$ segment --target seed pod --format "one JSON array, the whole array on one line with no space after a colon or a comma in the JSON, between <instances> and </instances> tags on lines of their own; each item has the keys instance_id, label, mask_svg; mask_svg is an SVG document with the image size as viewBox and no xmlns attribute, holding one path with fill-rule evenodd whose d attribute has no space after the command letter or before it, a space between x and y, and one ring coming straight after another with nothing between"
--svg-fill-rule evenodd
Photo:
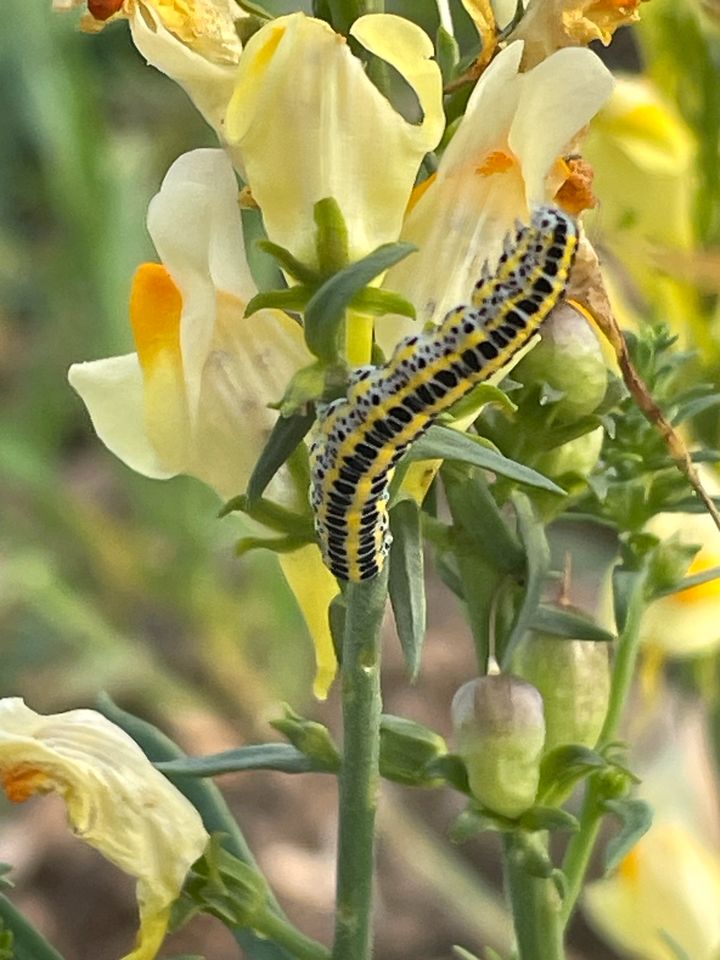
<instances>
[{"instance_id":1,"label":"seed pod","mask_svg":"<svg viewBox=\"0 0 720 960\"><path fill-rule=\"evenodd\" d=\"M610 689L610 673L608 647L606 643L558 638L552 635L532 632L525 640L513 661L513 668L517 674L533 684L541 693L544 705L546 732L545 751L564 744L579 744L589 747L595 746L607 712Z\"/></svg>"},{"instance_id":2,"label":"seed pod","mask_svg":"<svg viewBox=\"0 0 720 960\"><path fill-rule=\"evenodd\" d=\"M513 675L500 674L487 676L470 681L460 688L453 699L452 712L456 751L466 764L471 792L483 806L496 813L509 818L516 818L532 806L537 792L539 777L539 768L545 737L545 726L542 697L531 684Z\"/></svg>"},{"instance_id":3,"label":"seed pod","mask_svg":"<svg viewBox=\"0 0 720 960\"><path fill-rule=\"evenodd\" d=\"M380 772L383 777L405 784L426 787L440 786L445 782L443 778L426 774L425 769L430 762L447 753L447 746L444 739L432 729L405 718L385 714L381 719L380 734Z\"/></svg>"}]
</instances>

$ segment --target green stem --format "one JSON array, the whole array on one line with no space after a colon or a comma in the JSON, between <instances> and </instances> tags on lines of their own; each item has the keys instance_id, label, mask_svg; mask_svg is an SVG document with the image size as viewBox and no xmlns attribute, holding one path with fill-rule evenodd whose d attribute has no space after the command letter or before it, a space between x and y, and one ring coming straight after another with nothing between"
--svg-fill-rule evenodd
<instances>
[{"instance_id":1,"label":"green stem","mask_svg":"<svg viewBox=\"0 0 720 960\"><path fill-rule=\"evenodd\" d=\"M342 766L339 781L339 828L335 940L332 954L333 960L369 960L371 953L371 929L373 886L375 819L379 786L379 729L381 709L379 633L387 596L387 566L382 574L369 581L349 584L345 593L347 608L341 663L344 743Z\"/></svg>"},{"instance_id":2,"label":"green stem","mask_svg":"<svg viewBox=\"0 0 720 960\"><path fill-rule=\"evenodd\" d=\"M254 925L254 930L258 933L267 937L275 943L285 948L295 960L330 960L330 951L322 944L304 935L293 926L273 912L269 911L262 918L260 922Z\"/></svg>"},{"instance_id":3,"label":"green stem","mask_svg":"<svg viewBox=\"0 0 720 960\"><path fill-rule=\"evenodd\" d=\"M611 743L616 736L633 680L639 647L641 619L646 605L645 589L647 576L644 570L636 575L628 596L625 623L619 639L614 665L608 709L598 743L599 748ZM569 922L580 894L597 839L604 814L602 803L601 773L591 776L588 780L585 798L579 819L581 828L572 836L567 849L562 868L566 881L566 892L562 908L562 920L565 928Z\"/></svg>"},{"instance_id":4,"label":"green stem","mask_svg":"<svg viewBox=\"0 0 720 960\"><path fill-rule=\"evenodd\" d=\"M639 647L641 621L646 605L645 592L647 573L643 571L636 575L628 596L626 619L617 647L613 669L609 705L604 724L597 745L601 747L611 742L616 736L633 680Z\"/></svg>"},{"instance_id":5,"label":"green stem","mask_svg":"<svg viewBox=\"0 0 720 960\"><path fill-rule=\"evenodd\" d=\"M570 839L563 863L563 870L566 880L566 891L561 910L562 927L567 927L582 889L583 884L599 833L604 813L601 804L601 798L597 778L591 777L588 782L585 796L579 819L581 827Z\"/></svg>"},{"instance_id":6,"label":"green stem","mask_svg":"<svg viewBox=\"0 0 720 960\"><path fill-rule=\"evenodd\" d=\"M565 960L562 927L560 920L560 895L552 879L532 875L528 870L527 861L529 839L509 832L504 839L505 870L508 892L512 907L518 954L518 960ZM542 845L543 849L539 852L547 855L546 843L535 837L532 842Z\"/></svg>"}]
</instances>

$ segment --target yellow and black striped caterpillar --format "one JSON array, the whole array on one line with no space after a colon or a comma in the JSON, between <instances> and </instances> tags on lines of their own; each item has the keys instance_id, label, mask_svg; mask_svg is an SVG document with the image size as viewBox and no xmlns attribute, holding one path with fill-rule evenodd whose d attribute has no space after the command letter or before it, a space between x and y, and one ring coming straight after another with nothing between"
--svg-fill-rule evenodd
<instances>
[{"instance_id":1,"label":"yellow and black striped caterpillar","mask_svg":"<svg viewBox=\"0 0 720 960\"><path fill-rule=\"evenodd\" d=\"M315 525L325 563L340 580L360 581L372 578L381 571L391 543L387 506L392 470L409 445L421 435L441 412L445 411L473 387L503 367L534 334L564 293L578 241L578 229L573 219L559 209L545 206L535 209L529 225L519 225L515 236L507 238L494 275L485 269L472 294L470 305L453 308L438 327L403 339L385 365L354 370L346 396L318 409L318 420L310 452L312 472L311 502L315 513Z\"/></svg>"}]
</instances>

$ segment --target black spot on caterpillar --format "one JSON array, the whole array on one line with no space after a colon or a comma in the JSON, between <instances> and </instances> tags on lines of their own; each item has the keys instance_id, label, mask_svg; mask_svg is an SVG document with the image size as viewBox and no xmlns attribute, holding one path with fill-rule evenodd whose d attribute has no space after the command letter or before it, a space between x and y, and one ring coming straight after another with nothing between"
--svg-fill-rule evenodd
<instances>
[{"instance_id":1,"label":"black spot on caterpillar","mask_svg":"<svg viewBox=\"0 0 720 960\"><path fill-rule=\"evenodd\" d=\"M381 571L390 547L387 506L389 485L394 467L407 448L441 414L477 384L505 366L538 329L563 294L577 247L578 231L574 220L556 207L538 207L529 225L519 226L515 236L507 238L494 275L485 269L471 296L471 305L453 308L437 328L403 339L384 366L357 368L351 378L346 396L320 408L310 453L312 472L311 498L319 541L325 562L338 579L356 581L371 579Z\"/></svg>"}]
</instances>

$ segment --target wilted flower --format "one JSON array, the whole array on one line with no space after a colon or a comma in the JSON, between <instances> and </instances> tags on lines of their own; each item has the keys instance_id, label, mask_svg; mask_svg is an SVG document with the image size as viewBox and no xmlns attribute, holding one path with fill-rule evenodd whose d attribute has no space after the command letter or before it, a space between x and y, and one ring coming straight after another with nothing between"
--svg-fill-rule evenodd
<instances>
[{"instance_id":1,"label":"wilted flower","mask_svg":"<svg viewBox=\"0 0 720 960\"><path fill-rule=\"evenodd\" d=\"M135 742L123 731L96 711L80 709L51 715L38 715L18 698L0 699L0 778L9 799L19 803L38 793L56 792L64 799L73 831L125 872L136 878L140 925L136 947L124 960L152 960L157 954L167 930L171 905L179 894L190 866L202 855L209 838L198 812L182 794L154 768Z\"/></svg>"}]
</instances>

